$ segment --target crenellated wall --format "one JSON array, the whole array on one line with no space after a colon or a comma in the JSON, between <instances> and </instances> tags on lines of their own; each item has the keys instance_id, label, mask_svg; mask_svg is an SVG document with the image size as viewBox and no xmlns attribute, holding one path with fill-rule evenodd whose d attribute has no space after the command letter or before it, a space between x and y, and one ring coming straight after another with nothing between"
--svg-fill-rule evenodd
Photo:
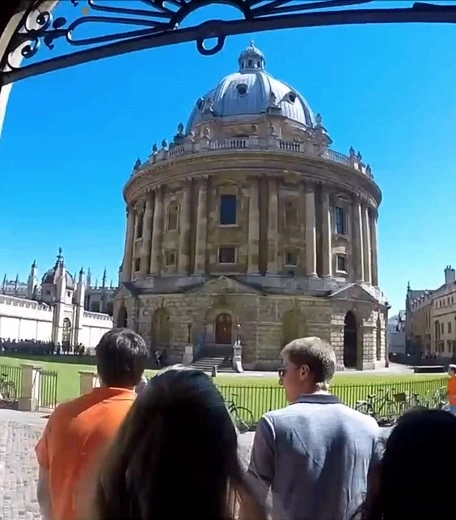
<instances>
[{"instance_id":1,"label":"crenellated wall","mask_svg":"<svg viewBox=\"0 0 456 520\"><path fill-rule=\"evenodd\" d=\"M57 331L62 328L57 322L57 306L46 305L32 300L0 295L0 338L9 339L18 341L25 340L33 340L45 342L51 341L60 342L64 338L64 334L57 335ZM62 319L68 323L69 327L67 338L70 344L81 343L87 348L94 348L103 334L113 327L112 319L109 315L84 311L80 330L76 329L77 325L76 317L79 309L75 305L60 304Z\"/></svg>"},{"instance_id":2,"label":"crenellated wall","mask_svg":"<svg viewBox=\"0 0 456 520\"><path fill-rule=\"evenodd\" d=\"M113 325L112 319L109 315L85 311L83 315L82 326L82 330L80 333L80 341L86 348L91 349L95 348L101 338L108 330L112 329Z\"/></svg>"},{"instance_id":3,"label":"crenellated wall","mask_svg":"<svg viewBox=\"0 0 456 520\"><path fill-rule=\"evenodd\" d=\"M52 337L54 311L52 307L29 300L7 296L0 295L0 338L8 338L18 340L35 339L39 341L51 341Z\"/></svg>"}]
</instances>

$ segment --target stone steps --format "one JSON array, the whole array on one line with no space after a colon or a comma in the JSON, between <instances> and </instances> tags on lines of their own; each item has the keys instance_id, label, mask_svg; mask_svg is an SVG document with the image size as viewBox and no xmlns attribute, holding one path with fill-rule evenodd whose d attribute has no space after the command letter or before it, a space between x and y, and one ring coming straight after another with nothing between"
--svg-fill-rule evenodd
<instances>
[{"instance_id":1,"label":"stone steps","mask_svg":"<svg viewBox=\"0 0 456 520\"><path fill-rule=\"evenodd\" d=\"M191 367L208 372L212 372L213 366L217 367L217 373L235 373L232 367L231 363L231 359L226 356L211 357L205 356L194 362L190 364Z\"/></svg>"}]
</instances>

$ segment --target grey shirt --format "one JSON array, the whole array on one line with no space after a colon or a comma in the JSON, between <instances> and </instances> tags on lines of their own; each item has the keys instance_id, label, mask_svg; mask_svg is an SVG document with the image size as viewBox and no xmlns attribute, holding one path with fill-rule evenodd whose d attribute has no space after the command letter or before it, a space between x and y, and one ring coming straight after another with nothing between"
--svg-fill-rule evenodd
<instances>
[{"instance_id":1,"label":"grey shirt","mask_svg":"<svg viewBox=\"0 0 456 520\"><path fill-rule=\"evenodd\" d=\"M371 462L377 457L380 429L374 419L364 415L342 404L337 397L327 394L313 394L300 397L297 402L285 408L267 413L261 418L256 431L248 473L248 477L254 488L265 501L268 488L272 489L273 508L272 515L274 520L349 520L363 501L367 485L367 475Z\"/></svg>"}]
</instances>

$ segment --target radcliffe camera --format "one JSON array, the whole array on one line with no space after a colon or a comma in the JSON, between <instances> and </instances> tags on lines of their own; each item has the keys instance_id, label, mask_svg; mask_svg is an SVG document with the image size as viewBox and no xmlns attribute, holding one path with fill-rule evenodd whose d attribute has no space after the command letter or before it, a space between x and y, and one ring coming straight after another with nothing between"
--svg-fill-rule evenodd
<instances>
[{"instance_id":1,"label":"radcliffe camera","mask_svg":"<svg viewBox=\"0 0 456 520\"><path fill-rule=\"evenodd\" d=\"M0 207L0 470L0 516L13 520L140 520L186 518L235 520L392 520L415 517L446 518L453 513L451 478L439 483L437 500L434 474L443 474L456 434L456 269L448 239L453 233L450 209L456 194L451 123L455 118L453 49L456 45L456 1L423 3L337 0L315 2L230 0L119 0L93 1L2 0L5 13L0 22L0 163L3 191Z\"/></svg>"}]
</instances>

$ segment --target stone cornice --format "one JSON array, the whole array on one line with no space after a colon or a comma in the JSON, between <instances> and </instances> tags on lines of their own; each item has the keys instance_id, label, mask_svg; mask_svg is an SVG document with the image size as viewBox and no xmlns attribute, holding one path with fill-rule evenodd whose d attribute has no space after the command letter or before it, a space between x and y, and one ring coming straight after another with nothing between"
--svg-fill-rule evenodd
<instances>
[{"instance_id":1,"label":"stone cornice","mask_svg":"<svg viewBox=\"0 0 456 520\"><path fill-rule=\"evenodd\" d=\"M333 190L344 191L360 197L371 207L377 207L381 201L381 193L379 188L371 178L348 166L318 157L305 156L301 153L283 152L279 150L229 150L213 151L180 157L150 166L129 179L124 189L124 198L129 201L141 198L143 193L153 190L158 186L189 177L210 176L230 172L244 173L249 176L256 175L272 175L281 178L287 175L295 175L307 183L320 184Z\"/></svg>"}]
</instances>

